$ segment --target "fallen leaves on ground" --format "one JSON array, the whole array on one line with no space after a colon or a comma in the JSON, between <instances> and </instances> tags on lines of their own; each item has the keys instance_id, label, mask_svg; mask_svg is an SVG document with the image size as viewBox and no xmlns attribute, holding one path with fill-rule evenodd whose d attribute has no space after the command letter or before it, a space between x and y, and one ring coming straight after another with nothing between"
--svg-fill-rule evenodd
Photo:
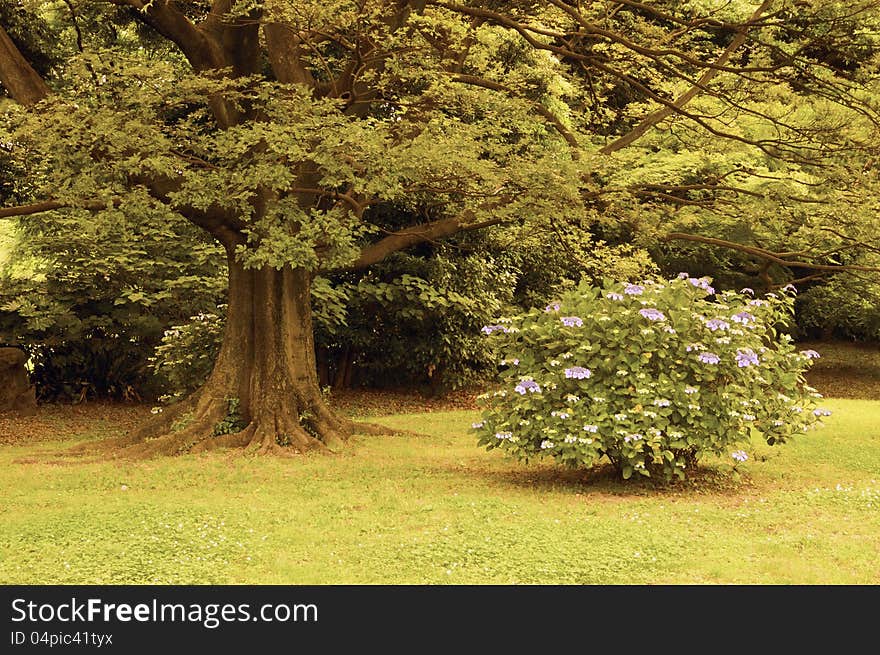
<instances>
[{"instance_id":1,"label":"fallen leaves on ground","mask_svg":"<svg viewBox=\"0 0 880 655\"><path fill-rule=\"evenodd\" d=\"M139 404L102 402L86 402L79 404L41 404L35 416L22 416L14 413L0 412L0 445L17 445L56 440L73 440L85 437L98 438L120 436L149 418L154 403ZM476 409L475 397L480 391L460 391L436 398L426 397L417 392L405 390L345 390L333 392L328 400L337 410L354 417Z\"/></svg>"}]
</instances>

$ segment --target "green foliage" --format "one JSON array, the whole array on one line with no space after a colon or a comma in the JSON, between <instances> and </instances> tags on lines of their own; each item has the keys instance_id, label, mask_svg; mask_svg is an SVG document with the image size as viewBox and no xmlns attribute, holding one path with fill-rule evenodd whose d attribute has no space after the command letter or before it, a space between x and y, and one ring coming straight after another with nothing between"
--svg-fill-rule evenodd
<instances>
[{"instance_id":1,"label":"green foliage","mask_svg":"<svg viewBox=\"0 0 880 655\"><path fill-rule=\"evenodd\" d=\"M545 454L570 467L592 467L606 457L625 479L637 474L685 478L685 469L707 454L727 454L740 462L747 456L743 450L755 436L771 444L782 443L817 423L826 412L814 406L815 390L805 386L803 374L816 354L811 351L797 352L789 336L778 329L792 312L793 294L788 291L754 300L752 290L715 292L706 278L696 279L684 274L667 282L648 281L625 285L607 281L602 289L584 283L542 311L536 310L483 327L503 352L502 388L485 396L483 420L475 426L481 446L503 449L522 460Z\"/></svg>"},{"instance_id":2,"label":"green foliage","mask_svg":"<svg viewBox=\"0 0 880 655\"><path fill-rule=\"evenodd\" d=\"M178 432L184 430L187 426L191 424L194 419L194 412L190 411L183 414L174 421L172 422L171 429L172 432Z\"/></svg>"},{"instance_id":3,"label":"green foliage","mask_svg":"<svg viewBox=\"0 0 880 655\"><path fill-rule=\"evenodd\" d=\"M38 222L21 223L14 249L0 276L0 341L20 344L30 352L34 365L32 377L43 399L123 398L152 397L159 393L148 363L165 330L189 317L216 307L223 300L225 268L215 245L206 242L194 227L174 215L160 210L138 212L136 202L109 222L92 222L88 213L73 213Z\"/></svg>"},{"instance_id":4,"label":"green foliage","mask_svg":"<svg viewBox=\"0 0 880 655\"><path fill-rule=\"evenodd\" d=\"M838 275L821 284L811 287L798 297L796 305L798 328L802 335L814 338L832 338L856 341L880 341L880 289L873 280L865 279L857 288L851 279Z\"/></svg>"},{"instance_id":5,"label":"green foliage","mask_svg":"<svg viewBox=\"0 0 880 655\"><path fill-rule=\"evenodd\" d=\"M475 242L458 240L450 246L397 254L364 274L336 277L337 288L345 289L348 296L346 325L332 335L319 328L316 337L320 357L329 364L334 378L340 374L341 357L349 357L356 368L358 383L368 386L429 386L436 392L455 388L479 378L493 359L490 345L478 337L479 327L511 303L516 280L515 269L496 260L486 249L467 247Z\"/></svg>"},{"instance_id":6,"label":"green foliage","mask_svg":"<svg viewBox=\"0 0 880 655\"><path fill-rule=\"evenodd\" d=\"M216 424L213 430L213 436L218 436L228 434L234 434L244 429L248 423L241 414L241 402L239 398L231 397L226 399L227 405L227 414L221 421Z\"/></svg>"},{"instance_id":7,"label":"green foliage","mask_svg":"<svg viewBox=\"0 0 880 655\"><path fill-rule=\"evenodd\" d=\"M190 317L190 323L175 326L164 332L162 339L150 360L152 369L159 379L161 387L165 393L160 399L164 402L175 402L196 390L205 382L213 367L222 340L224 321L220 314L208 313L201 313ZM221 311L226 306L220 306Z\"/></svg>"}]
</instances>

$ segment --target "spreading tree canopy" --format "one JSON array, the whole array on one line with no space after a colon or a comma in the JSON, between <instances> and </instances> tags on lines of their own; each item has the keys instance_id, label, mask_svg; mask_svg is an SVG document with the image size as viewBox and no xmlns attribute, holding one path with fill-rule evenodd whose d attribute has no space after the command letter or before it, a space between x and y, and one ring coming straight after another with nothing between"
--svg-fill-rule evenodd
<instances>
[{"instance_id":1,"label":"spreading tree canopy","mask_svg":"<svg viewBox=\"0 0 880 655\"><path fill-rule=\"evenodd\" d=\"M362 269L414 245L493 226L547 235L547 249L565 247L565 234L628 224L658 239L682 239L729 247L774 265L809 271L840 270L834 253L871 253L865 233L849 232L831 208L843 198L867 200L876 180L869 163L878 146L877 2L726 1L644 2L327 0L279 0L18 2L31 21L47 20L74 35L76 48L53 65L35 59L39 48L0 28L0 83L19 104L7 111L2 146L17 167L28 202L0 210L0 217L27 216L43 225L74 220L83 231L152 224L172 242L181 219L211 235L225 250L229 275L226 332L212 373L204 387L119 443L133 453L176 453L222 446L252 446L266 452L338 447L352 432L375 430L335 414L322 399L317 383L309 287L317 273ZM747 203L767 216L747 237L766 231L768 240L704 237L692 230L705 211L734 223ZM90 39L89 28L111 18L134 20L130 38ZM412 222L403 226L382 222L389 206ZM849 270L877 271L872 262L850 260ZM834 230L822 244L813 239L818 228ZM779 238L799 245L777 249Z\"/></svg>"}]
</instances>

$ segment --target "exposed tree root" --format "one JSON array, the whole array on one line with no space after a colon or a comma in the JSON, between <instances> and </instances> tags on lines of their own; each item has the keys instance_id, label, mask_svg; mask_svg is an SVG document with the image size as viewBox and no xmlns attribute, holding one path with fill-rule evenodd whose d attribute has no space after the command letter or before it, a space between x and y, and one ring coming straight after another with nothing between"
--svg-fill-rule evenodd
<instances>
[{"instance_id":1,"label":"exposed tree root","mask_svg":"<svg viewBox=\"0 0 880 655\"><path fill-rule=\"evenodd\" d=\"M269 409L263 404L248 422L235 431L218 433L218 427L231 428L223 421L228 421L229 404L226 398L216 394L198 393L164 410L124 436L79 445L67 451L74 454L99 454L128 459L142 459L191 453L202 453L220 449L239 449L245 454L291 457L310 452L332 453L340 451L353 435L387 435L401 432L378 424L357 422L335 413L321 402L310 402L306 411L299 412L288 402L280 402L281 409Z\"/></svg>"}]
</instances>

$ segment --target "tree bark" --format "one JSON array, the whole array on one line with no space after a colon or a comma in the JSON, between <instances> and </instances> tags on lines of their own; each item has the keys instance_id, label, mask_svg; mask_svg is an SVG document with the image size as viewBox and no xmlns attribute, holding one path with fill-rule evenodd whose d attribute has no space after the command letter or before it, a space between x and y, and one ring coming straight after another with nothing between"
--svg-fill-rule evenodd
<instances>
[{"instance_id":1,"label":"tree bark","mask_svg":"<svg viewBox=\"0 0 880 655\"><path fill-rule=\"evenodd\" d=\"M28 106L36 103L48 96L49 88L40 76L23 57L4 29L0 25L0 82L14 99L23 105Z\"/></svg>"},{"instance_id":2,"label":"tree bark","mask_svg":"<svg viewBox=\"0 0 880 655\"><path fill-rule=\"evenodd\" d=\"M297 454L312 450L336 451L355 433L386 434L392 431L382 427L353 421L334 412L323 399L318 382L310 301L311 274L301 269L246 269L230 255L229 260L229 308L223 342L212 373L203 387L190 397L166 409L151 421L108 446L134 456L164 455L203 451L221 447L249 447L260 453Z\"/></svg>"}]
</instances>

